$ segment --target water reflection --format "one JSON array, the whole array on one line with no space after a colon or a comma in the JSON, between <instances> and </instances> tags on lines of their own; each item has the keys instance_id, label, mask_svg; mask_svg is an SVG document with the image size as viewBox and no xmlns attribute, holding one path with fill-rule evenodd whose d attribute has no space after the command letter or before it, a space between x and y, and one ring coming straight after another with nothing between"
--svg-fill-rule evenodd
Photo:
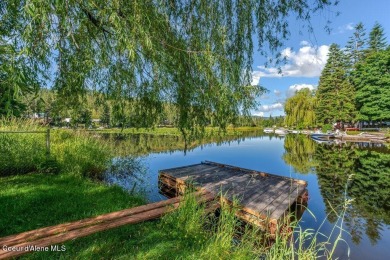
<instances>
[{"instance_id":1,"label":"water reflection","mask_svg":"<svg viewBox=\"0 0 390 260\"><path fill-rule=\"evenodd\" d=\"M188 152L193 150L198 147L202 148L208 145L213 144L219 145L229 144L233 141L239 143L247 138L258 137L261 133L258 131L245 131L245 132L233 134L227 134L222 136L210 135L206 135L200 140L192 140L185 142L184 138L180 136L172 135L135 134L102 134L102 136L107 143L113 146L115 151L116 155L120 156L129 155L146 155L151 153L168 152L172 153L175 151L181 151ZM282 138L274 135L269 135L270 140L273 138Z\"/></svg>"},{"instance_id":2,"label":"water reflection","mask_svg":"<svg viewBox=\"0 0 390 260\"><path fill-rule=\"evenodd\" d=\"M315 143L310 139L303 135L286 135L284 143L284 147L285 151L283 155L283 158L285 162L293 167L295 171L299 173L306 174L313 171L313 168L317 165L314 159L315 147Z\"/></svg>"},{"instance_id":3,"label":"water reflection","mask_svg":"<svg viewBox=\"0 0 390 260\"><path fill-rule=\"evenodd\" d=\"M352 198L353 200L347 209L344 221L348 231L351 235L352 241L356 244L360 243L364 233L370 240L371 244L376 244L381 238L381 232L386 226L390 224L390 152L383 144L361 143L317 144L309 138L302 136L287 136L284 143L285 151L283 158L285 162L293 166L296 171L302 173L312 172L317 174L319 188L325 205L328 216L328 220L332 223L337 222L337 214L334 212L340 212L344 204L345 198ZM348 182L349 176L352 179Z\"/></svg>"}]
</instances>

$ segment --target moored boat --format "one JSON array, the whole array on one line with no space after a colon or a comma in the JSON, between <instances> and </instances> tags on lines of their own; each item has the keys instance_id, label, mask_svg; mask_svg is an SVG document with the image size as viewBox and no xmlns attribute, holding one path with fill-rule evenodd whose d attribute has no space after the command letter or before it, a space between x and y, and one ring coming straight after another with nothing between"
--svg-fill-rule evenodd
<instances>
[{"instance_id":1,"label":"moored boat","mask_svg":"<svg viewBox=\"0 0 390 260\"><path fill-rule=\"evenodd\" d=\"M284 135L288 133L286 129L278 128L280 129L275 129L275 134L282 135Z\"/></svg>"},{"instance_id":2,"label":"moored boat","mask_svg":"<svg viewBox=\"0 0 390 260\"><path fill-rule=\"evenodd\" d=\"M335 135L333 134L316 133L311 133L313 134L310 134L310 136L312 139L319 140L327 140L334 139L335 137Z\"/></svg>"}]
</instances>

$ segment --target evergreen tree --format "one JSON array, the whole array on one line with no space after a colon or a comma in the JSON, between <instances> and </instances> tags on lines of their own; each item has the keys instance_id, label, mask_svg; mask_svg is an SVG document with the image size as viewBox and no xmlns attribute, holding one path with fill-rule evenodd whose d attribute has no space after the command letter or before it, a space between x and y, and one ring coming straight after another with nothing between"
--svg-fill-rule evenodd
<instances>
[{"instance_id":1,"label":"evergreen tree","mask_svg":"<svg viewBox=\"0 0 390 260\"><path fill-rule=\"evenodd\" d=\"M347 77L347 59L345 54L340 49L338 45L332 44L329 50L328 59L324 69L321 74L318 89L316 93L317 101L316 113L317 121L321 124L330 124L336 122L336 121L349 122L354 120L356 113L354 95L354 89Z\"/></svg>"},{"instance_id":2,"label":"evergreen tree","mask_svg":"<svg viewBox=\"0 0 390 260\"><path fill-rule=\"evenodd\" d=\"M101 115L100 120L101 124L107 127L110 127L111 123L111 110L106 101L103 105L103 111Z\"/></svg>"},{"instance_id":3,"label":"evergreen tree","mask_svg":"<svg viewBox=\"0 0 390 260\"><path fill-rule=\"evenodd\" d=\"M375 120L386 120L390 119L390 47L386 50L378 51L369 53L367 57L356 65L356 70L352 73L353 80L356 90L356 103L358 111L358 115L357 119L366 121Z\"/></svg>"},{"instance_id":4,"label":"evergreen tree","mask_svg":"<svg viewBox=\"0 0 390 260\"><path fill-rule=\"evenodd\" d=\"M375 52L386 49L387 45L383 27L378 23L376 23L370 32L369 37L369 51L373 51Z\"/></svg>"},{"instance_id":5,"label":"evergreen tree","mask_svg":"<svg viewBox=\"0 0 390 260\"><path fill-rule=\"evenodd\" d=\"M311 126L315 126L315 106L316 100L312 93L309 89L305 88L299 91L292 97L288 99L285 104L284 109L286 114L285 121L286 126L294 126L300 129Z\"/></svg>"},{"instance_id":6,"label":"evergreen tree","mask_svg":"<svg viewBox=\"0 0 390 260\"><path fill-rule=\"evenodd\" d=\"M364 56L364 52L367 42L365 29L363 23L359 22L354 28L354 32L352 36L349 39L346 46L346 52L350 67L352 68L358 61L362 60Z\"/></svg>"}]
</instances>

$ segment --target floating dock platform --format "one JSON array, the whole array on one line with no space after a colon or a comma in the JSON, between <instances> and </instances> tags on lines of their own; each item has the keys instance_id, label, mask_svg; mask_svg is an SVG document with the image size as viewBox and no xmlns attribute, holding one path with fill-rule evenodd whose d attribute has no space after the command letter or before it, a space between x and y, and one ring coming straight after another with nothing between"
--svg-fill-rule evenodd
<instances>
[{"instance_id":1,"label":"floating dock platform","mask_svg":"<svg viewBox=\"0 0 390 260\"><path fill-rule=\"evenodd\" d=\"M201 163L192 165L162 170L159 171L159 184L161 193L169 197L175 197L183 194L190 185L197 190L210 192L221 199L230 203L237 199L240 209L237 213L237 216L246 222L254 224L273 234L275 233L279 226L286 221L292 211L295 211L299 217L303 212L305 207L300 207L307 203L308 194L306 189L307 185L306 181L285 177L263 172L241 168L234 166L207 161Z\"/></svg>"}]
</instances>

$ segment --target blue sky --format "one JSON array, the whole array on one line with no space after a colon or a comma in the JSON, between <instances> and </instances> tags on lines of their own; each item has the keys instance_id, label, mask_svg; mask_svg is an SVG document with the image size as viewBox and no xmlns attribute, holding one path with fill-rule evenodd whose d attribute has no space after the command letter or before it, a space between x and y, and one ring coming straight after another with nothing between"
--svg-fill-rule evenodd
<instances>
[{"instance_id":1,"label":"blue sky","mask_svg":"<svg viewBox=\"0 0 390 260\"><path fill-rule=\"evenodd\" d=\"M335 43L340 45L340 47L344 47L352 33L356 24L362 22L366 29L366 37L376 21L383 26L388 42L390 38L390 0L340 0L339 6L334 7L329 11L324 11L320 14L313 16L312 25L315 33L311 34L304 32L299 34L303 23L294 21L294 19L290 22L291 34L290 38L282 49L282 53L287 57L287 63L282 66L282 75L277 72L277 68L271 67L264 68L265 59L255 52L254 56L253 71L253 80L252 84L259 84L267 88L269 92L260 98L261 105L258 109L253 111L253 115L268 116L270 115L275 116L284 115L283 106L286 99L294 94L297 89L308 88L313 89L317 87L320 74L326 62L328 49L331 43ZM331 22L332 33L325 32L324 27L328 18ZM338 16L334 14L340 12Z\"/></svg>"}]
</instances>

